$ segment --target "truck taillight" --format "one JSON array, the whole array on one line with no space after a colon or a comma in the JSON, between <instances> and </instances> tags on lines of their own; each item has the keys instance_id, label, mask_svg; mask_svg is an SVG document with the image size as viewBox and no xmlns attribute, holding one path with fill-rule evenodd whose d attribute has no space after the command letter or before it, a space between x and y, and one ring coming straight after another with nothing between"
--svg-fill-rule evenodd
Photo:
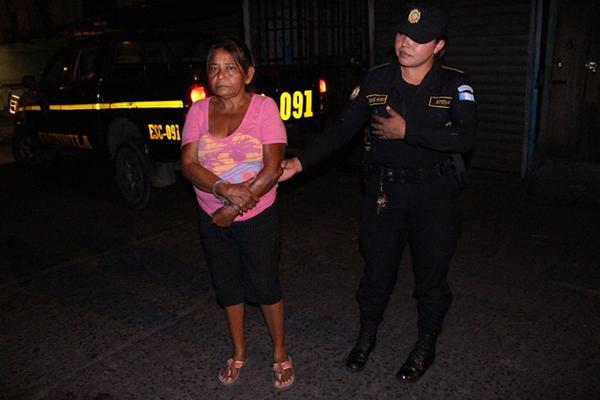
<instances>
[{"instance_id":1,"label":"truck taillight","mask_svg":"<svg viewBox=\"0 0 600 400\"><path fill-rule=\"evenodd\" d=\"M9 113L13 115L17 113L19 106L20 97L17 95L13 93L9 93Z\"/></svg>"},{"instance_id":2,"label":"truck taillight","mask_svg":"<svg viewBox=\"0 0 600 400\"><path fill-rule=\"evenodd\" d=\"M206 90L204 86L198 85L194 85L196 86L193 86L190 92L190 98L192 102L195 102L203 99L206 98Z\"/></svg>"},{"instance_id":3,"label":"truck taillight","mask_svg":"<svg viewBox=\"0 0 600 400\"><path fill-rule=\"evenodd\" d=\"M327 85L325 79L320 79L319 82L319 93L322 94L327 92Z\"/></svg>"}]
</instances>

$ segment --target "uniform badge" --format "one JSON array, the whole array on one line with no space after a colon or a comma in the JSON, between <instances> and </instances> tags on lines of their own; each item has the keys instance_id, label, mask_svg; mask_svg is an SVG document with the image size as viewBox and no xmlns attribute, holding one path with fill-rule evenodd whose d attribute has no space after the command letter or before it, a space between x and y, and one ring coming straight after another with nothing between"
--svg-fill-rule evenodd
<instances>
[{"instance_id":1,"label":"uniform badge","mask_svg":"<svg viewBox=\"0 0 600 400\"><path fill-rule=\"evenodd\" d=\"M417 9L416 8L411 10L407 18L409 23L413 24L418 23L421 17L421 12Z\"/></svg>"}]
</instances>

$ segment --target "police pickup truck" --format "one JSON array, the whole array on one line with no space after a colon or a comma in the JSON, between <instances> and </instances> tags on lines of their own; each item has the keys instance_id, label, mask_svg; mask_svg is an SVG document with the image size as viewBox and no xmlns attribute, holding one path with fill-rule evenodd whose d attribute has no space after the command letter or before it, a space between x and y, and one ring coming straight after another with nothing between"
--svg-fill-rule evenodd
<instances>
[{"instance_id":1,"label":"police pickup truck","mask_svg":"<svg viewBox=\"0 0 600 400\"><path fill-rule=\"evenodd\" d=\"M208 96L204 78L204 71L209 42L189 33L126 32L116 31L92 35L73 40L53 56L48 62L38 84L22 96L16 109L14 147L15 158L19 161L34 163L60 153L75 152L106 157L114 162L116 183L127 205L138 210L146 207L154 194L154 189L176 183L181 135L186 113L191 103ZM324 110L326 90L325 83L317 73L306 68L285 66L281 67L257 67L257 92L273 97L279 104L281 118L289 128L302 124L312 125L307 129L315 129Z\"/></svg>"}]
</instances>

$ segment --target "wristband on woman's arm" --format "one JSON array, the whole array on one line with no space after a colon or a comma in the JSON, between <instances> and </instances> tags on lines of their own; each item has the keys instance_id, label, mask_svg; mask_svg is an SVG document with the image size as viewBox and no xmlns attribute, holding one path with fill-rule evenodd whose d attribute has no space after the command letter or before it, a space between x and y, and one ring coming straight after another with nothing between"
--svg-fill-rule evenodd
<instances>
[{"instance_id":1,"label":"wristband on woman's arm","mask_svg":"<svg viewBox=\"0 0 600 400\"><path fill-rule=\"evenodd\" d=\"M230 205L230 201L225 197L217 193L217 186L222 183L230 184L230 182L226 180L222 179L218 179L212 186L212 191L213 195L219 199L224 205Z\"/></svg>"}]
</instances>

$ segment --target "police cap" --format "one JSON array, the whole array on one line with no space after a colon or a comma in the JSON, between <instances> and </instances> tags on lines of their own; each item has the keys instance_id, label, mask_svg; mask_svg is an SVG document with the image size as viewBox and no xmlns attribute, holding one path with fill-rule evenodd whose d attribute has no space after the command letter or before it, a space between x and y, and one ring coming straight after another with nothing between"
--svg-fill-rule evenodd
<instances>
[{"instance_id":1,"label":"police cap","mask_svg":"<svg viewBox=\"0 0 600 400\"><path fill-rule=\"evenodd\" d=\"M443 9L429 6L410 6L402 12L402 19L399 27L398 32L406 35L418 43L427 43L433 40L438 39L445 38L447 33L448 21L448 15Z\"/></svg>"}]
</instances>

